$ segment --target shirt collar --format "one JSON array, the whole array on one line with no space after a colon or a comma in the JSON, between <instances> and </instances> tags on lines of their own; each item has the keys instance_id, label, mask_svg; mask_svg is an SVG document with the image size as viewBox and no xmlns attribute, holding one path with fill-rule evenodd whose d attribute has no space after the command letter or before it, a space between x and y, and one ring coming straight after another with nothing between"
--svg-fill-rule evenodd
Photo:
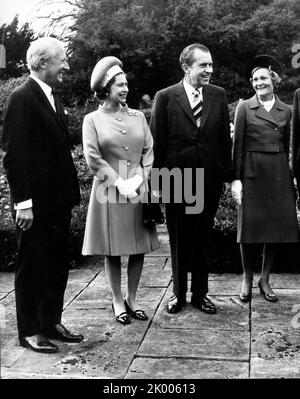
<instances>
[{"instance_id":1,"label":"shirt collar","mask_svg":"<svg viewBox=\"0 0 300 399\"><path fill-rule=\"evenodd\" d=\"M275 96L273 95L272 99L267 101L263 101L258 98L258 101L261 103L259 104L266 105L270 105L275 103Z\"/></svg>"},{"instance_id":2,"label":"shirt collar","mask_svg":"<svg viewBox=\"0 0 300 399\"><path fill-rule=\"evenodd\" d=\"M201 88L196 89L187 82L185 78L183 80L183 85L187 94L189 98L193 98L193 96L196 90L200 93L200 96L202 96L202 89L204 88L200 87Z\"/></svg>"},{"instance_id":3,"label":"shirt collar","mask_svg":"<svg viewBox=\"0 0 300 399\"><path fill-rule=\"evenodd\" d=\"M30 77L38 83L41 88L48 98L49 98L52 92L52 88L47 84L35 76L34 75L30 75Z\"/></svg>"}]
</instances>

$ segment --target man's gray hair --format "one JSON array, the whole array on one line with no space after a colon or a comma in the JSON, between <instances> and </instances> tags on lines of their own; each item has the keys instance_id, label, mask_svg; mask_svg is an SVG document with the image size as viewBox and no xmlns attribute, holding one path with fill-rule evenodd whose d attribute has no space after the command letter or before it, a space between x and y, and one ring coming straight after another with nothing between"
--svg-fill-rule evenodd
<instances>
[{"instance_id":1,"label":"man's gray hair","mask_svg":"<svg viewBox=\"0 0 300 399\"><path fill-rule=\"evenodd\" d=\"M28 68L33 71L37 71L40 69L41 65L40 65L42 60L45 61L50 60L57 55L59 49L63 49L63 43L57 39L52 37L42 37L32 42L29 47L26 55Z\"/></svg>"}]
</instances>

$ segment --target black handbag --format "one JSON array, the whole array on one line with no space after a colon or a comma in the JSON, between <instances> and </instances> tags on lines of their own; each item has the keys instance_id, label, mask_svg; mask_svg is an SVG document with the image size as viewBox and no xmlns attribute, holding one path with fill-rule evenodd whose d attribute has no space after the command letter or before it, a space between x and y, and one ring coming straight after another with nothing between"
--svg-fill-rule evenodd
<instances>
[{"instance_id":1,"label":"black handbag","mask_svg":"<svg viewBox=\"0 0 300 399\"><path fill-rule=\"evenodd\" d=\"M152 195L150 184L149 185L149 189L147 198L149 202L144 202L143 205L143 220L146 227L151 229L152 228L157 224L164 224L165 222L165 218L161 209L159 204L160 203L154 202L158 200Z\"/></svg>"}]
</instances>

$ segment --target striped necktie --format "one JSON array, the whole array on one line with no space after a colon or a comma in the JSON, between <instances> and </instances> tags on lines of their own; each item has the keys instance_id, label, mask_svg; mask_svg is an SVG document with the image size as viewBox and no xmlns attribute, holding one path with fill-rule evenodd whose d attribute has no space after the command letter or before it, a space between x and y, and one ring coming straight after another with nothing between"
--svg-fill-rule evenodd
<instances>
[{"instance_id":1,"label":"striped necktie","mask_svg":"<svg viewBox=\"0 0 300 399\"><path fill-rule=\"evenodd\" d=\"M199 128L201 123L202 109L202 107L203 103L200 95L200 91L196 89L193 93L194 97L193 101L193 105L192 109L195 119L198 128Z\"/></svg>"}]
</instances>

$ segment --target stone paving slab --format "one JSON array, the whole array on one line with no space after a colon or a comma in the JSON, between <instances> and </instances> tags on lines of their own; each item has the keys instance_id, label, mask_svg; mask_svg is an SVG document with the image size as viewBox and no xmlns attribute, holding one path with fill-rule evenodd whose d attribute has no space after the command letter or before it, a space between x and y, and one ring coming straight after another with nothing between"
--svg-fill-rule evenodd
<instances>
[{"instance_id":1,"label":"stone paving slab","mask_svg":"<svg viewBox=\"0 0 300 399\"><path fill-rule=\"evenodd\" d=\"M300 310L300 290L283 290L277 289L276 293L279 299L279 301L275 303L268 302L259 294L258 290L253 290L253 294L251 306L252 311L251 316L251 321L253 329L257 329L263 326L266 328L274 326L291 326L292 320L295 314L293 311L293 306L298 306L298 313Z\"/></svg>"},{"instance_id":2,"label":"stone paving slab","mask_svg":"<svg viewBox=\"0 0 300 399\"><path fill-rule=\"evenodd\" d=\"M146 379L150 378L157 379L206 379L235 378L248 378L248 364L245 362L223 361L219 361L196 359L160 358L143 358L137 357L133 362L126 376L126 379Z\"/></svg>"},{"instance_id":3,"label":"stone paving slab","mask_svg":"<svg viewBox=\"0 0 300 399\"><path fill-rule=\"evenodd\" d=\"M249 304L242 303L237 297L231 296L215 296L211 297L217 308L217 313L212 315L205 314L188 303L184 306L182 311L176 314L168 314L165 309L168 299L172 293L172 287L170 286L155 316L153 323L153 328L174 328L191 329L196 328L207 329L211 328L221 330L238 330L245 331L249 330Z\"/></svg>"},{"instance_id":4,"label":"stone paving slab","mask_svg":"<svg viewBox=\"0 0 300 399\"><path fill-rule=\"evenodd\" d=\"M101 272L103 272L103 268L102 271L99 266L94 266L91 268L77 269L73 269L69 271L69 281L72 281L72 283L87 283L85 284L91 283L92 280ZM100 261L98 258L98 261L96 260L97 265Z\"/></svg>"},{"instance_id":5,"label":"stone paving slab","mask_svg":"<svg viewBox=\"0 0 300 399\"><path fill-rule=\"evenodd\" d=\"M299 362L299 358L294 360L288 359L283 359L275 361L266 360L256 357L251 359L251 377L256 379L261 378L265 379L284 378L295 378L299 379L300 377Z\"/></svg>"},{"instance_id":6,"label":"stone paving slab","mask_svg":"<svg viewBox=\"0 0 300 399\"><path fill-rule=\"evenodd\" d=\"M159 238L160 246L160 247L156 250L152 252L147 254L148 257L170 257L170 248L168 242L163 241L160 239Z\"/></svg>"},{"instance_id":7,"label":"stone paving slab","mask_svg":"<svg viewBox=\"0 0 300 399\"><path fill-rule=\"evenodd\" d=\"M85 339L81 344L71 344L54 341L60 346L60 352L52 355L42 355L18 346L16 324L14 292L9 291L13 285L14 273L0 273L0 279L8 292L0 293L1 305L5 305L6 325L1 334L1 378L13 379L18 378L92 379L173 378L271 378L300 377L300 326L293 329L292 320L300 325L300 318L294 305L300 305L300 275L284 274L271 274L271 283L280 299L276 304L266 302L257 289L258 273L254 278L252 302L248 304L242 303L238 297L242 274L210 274L209 279L210 297L217 305L217 315L207 315L194 308L188 303L180 313L172 315L166 313L165 305L172 293L171 274L171 262L168 256L146 256L144 268L138 292L138 300L149 316L149 320L145 322L134 320L126 327L115 321L111 306L111 294L103 267L103 257L90 257L88 268L71 270L65 297L65 308L62 321L68 328L84 333ZM122 269L123 276L122 289L125 294L126 282L126 257ZM190 300L190 292L186 298Z\"/></svg>"},{"instance_id":8,"label":"stone paving slab","mask_svg":"<svg viewBox=\"0 0 300 399\"><path fill-rule=\"evenodd\" d=\"M98 309L103 309L107 307L112 314L112 296L109 287L100 287L95 285L89 287L82 292L76 299L72 304L72 309L78 311L76 310L84 309L89 310L93 308ZM164 287L140 287L137 294L137 300L140 306L148 305L152 308L156 307L160 301L165 289ZM125 294L125 286L123 291Z\"/></svg>"},{"instance_id":9,"label":"stone paving slab","mask_svg":"<svg viewBox=\"0 0 300 399\"><path fill-rule=\"evenodd\" d=\"M0 271L0 294L6 294L14 290L14 273L1 273Z\"/></svg>"},{"instance_id":10,"label":"stone paving slab","mask_svg":"<svg viewBox=\"0 0 300 399\"><path fill-rule=\"evenodd\" d=\"M80 326L84 325L84 331L85 339L82 343L76 344L63 343L53 340L60 347L60 352L44 357L41 363L37 362L41 355L27 350L23 356L19 357L13 366L16 373L25 371L34 374L51 374L54 376L63 375L67 378L77 376L88 376L94 378L123 378L148 328L150 321L142 322L134 320L129 326L123 326L115 321L112 316L112 312L101 312L101 316L97 311L93 310L89 312L76 312L76 316L69 311L64 314L64 320L69 327L80 332Z\"/></svg>"},{"instance_id":11,"label":"stone paving slab","mask_svg":"<svg viewBox=\"0 0 300 399\"><path fill-rule=\"evenodd\" d=\"M148 357L177 357L190 358L213 359L218 359L222 360L229 359L236 361L249 360L249 348L250 340L248 331L220 331L211 329L207 330L203 329L199 330L195 329L191 330L179 329L174 328L169 330L163 329L150 329L142 343L137 356Z\"/></svg>"}]
</instances>

